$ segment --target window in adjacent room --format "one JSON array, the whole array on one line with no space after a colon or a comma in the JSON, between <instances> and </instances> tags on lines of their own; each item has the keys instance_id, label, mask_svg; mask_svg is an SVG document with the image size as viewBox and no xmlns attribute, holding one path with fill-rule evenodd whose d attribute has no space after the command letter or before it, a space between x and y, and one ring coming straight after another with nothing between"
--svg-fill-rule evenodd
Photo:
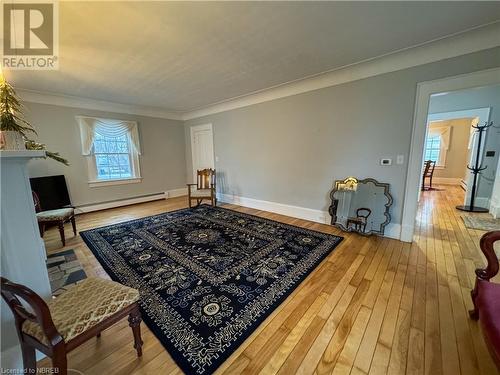
<instances>
[{"instance_id":1,"label":"window in adjacent room","mask_svg":"<svg viewBox=\"0 0 500 375\"><path fill-rule=\"evenodd\" d=\"M423 160L431 160L436 162L436 165L439 161L440 154L441 148L441 138L438 134L433 136L429 136L427 139L426 147L425 152L425 159Z\"/></svg>"},{"instance_id":2,"label":"window in adjacent room","mask_svg":"<svg viewBox=\"0 0 500 375\"><path fill-rule=\"evenodd\" d=\"M429 127L427 138L425 146L424 160L431 160L436 162L436 167L444 168L446 163L446 156L449 144L451 131L451 126L443 125L435 123L431 123Z\"/></svg>"},{"instance_id":3,"label":"window in adjacent room","mask_svg":"<svg viewBox=\"0 0 500 375\"><path fill-rule=\"evenodd\" d=\"M89 176L89 182L90 186L98 186L118 184L140 182L140 176L139 159L140 151L137 126L137 122L87 117L82 117L77 117L80 127L82 143L82 154L87 157Z\"/></svg>"}]
</instances>

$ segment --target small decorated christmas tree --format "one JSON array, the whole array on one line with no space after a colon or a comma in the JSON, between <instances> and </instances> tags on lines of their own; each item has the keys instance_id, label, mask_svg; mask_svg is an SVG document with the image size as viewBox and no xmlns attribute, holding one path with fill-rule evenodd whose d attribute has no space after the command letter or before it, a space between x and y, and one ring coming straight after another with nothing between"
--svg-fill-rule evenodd
<instances>
[{"instance_id":1,"label":"small decorated christmas tree","mask_svg":"<svg viewBox=\"0 0 500 375\"><path fill-rule=\"evenodd\" d=\"M38 142L29 138L30 135L36 135L37 133L31 124L23 118L22 107L18 96L13 88L5 79L2 73L0 71L0 133L1 143L5 143L5 132L18 132L17 136L21 138L21 142L24 142L25 148L29 150L46 150L46 145ZM69 165L68 161L65 159L57 152L46 151L46 156L64 164Z\"/></svg>"}]
</instances>

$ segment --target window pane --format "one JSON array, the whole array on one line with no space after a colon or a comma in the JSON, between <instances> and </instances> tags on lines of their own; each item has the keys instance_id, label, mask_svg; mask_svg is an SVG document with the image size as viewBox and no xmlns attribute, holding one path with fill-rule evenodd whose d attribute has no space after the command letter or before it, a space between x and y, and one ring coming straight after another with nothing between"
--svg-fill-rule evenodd
<instances>
[{"instance_id":1,"label":"window pane","mask_svg":"<svg viewBox=\"0 0 500 375\"><path fill-rule=\"evenodd\" d=\"M128 143L129 142L117 142L117 152L123 153L127 153L129 152Z\"/></svg>"},{"instance_id":2,"label":"window pane","mask_svg":"<svg viewBox=\"0 0 500 375\"><path fill-rule=\"evenodd\" d=\"M96 174L98 180L104 180L128 178L133 178L133 173L131 161L132 159L131 151L129 145L129 140L127 135L116 137L106 137L96 133L94 143L94 150L96 166Z\"/></svg>"},{"instance_id":3,"label":"window pane","mask_svg":"<svg viewBox=\"0 0 500 375\"><path fill-rule=\"evenodd\" d=\"M441 137L439 136L429 136L427 139L424 157L425 160L431 160L437 162L439 161L440 152L441 144Z\"/></svg>"}]
</instances>

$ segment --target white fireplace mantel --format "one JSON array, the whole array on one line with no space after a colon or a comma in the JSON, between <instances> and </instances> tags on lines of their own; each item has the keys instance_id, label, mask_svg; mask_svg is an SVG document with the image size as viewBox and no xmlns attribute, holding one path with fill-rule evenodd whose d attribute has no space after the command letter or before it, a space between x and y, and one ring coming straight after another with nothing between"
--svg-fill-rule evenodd
<instances>
[{"instance_id":1,"label":"white fireplace mantel","mask_svg":"<svg viewBox=\"0 0 500 375\"><path fill-rule=\"evenodd\" d=\"M50 286L45 262L46 256L43 241L40 237L27 170L27 163L33 158L45 157L45 151L26 151L0 151L0 200L1 204L0 235L1 275L13 281L27 286L45 298L50 296ZM12 313L2 299L1 308L1 336L2 368L22 369L21 353Z\"/></svg>"}]
</instances>

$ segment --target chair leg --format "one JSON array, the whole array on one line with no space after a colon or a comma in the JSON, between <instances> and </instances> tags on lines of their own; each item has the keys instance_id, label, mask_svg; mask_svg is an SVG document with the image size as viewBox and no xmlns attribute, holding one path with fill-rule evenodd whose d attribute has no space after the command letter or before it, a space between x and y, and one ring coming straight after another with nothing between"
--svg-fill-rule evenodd
<instances>
[{"instance_id":1,"label":"chair leg","mask_svg":"<svg viewBox=\"0 0 500 375\"><path fill-rule=\"evenodd\" d=\"M479 310L478 310L476 305L477 291L477 285L471 292L471 297L473 302L474 308L474 309L469 311L469 316L474 320L478 320L479 318Z\"/></svg>"},{"instance_id":2,"label":"chair leg","mask_svg":"<svg viewBox=\"0 0 500 375\"><path fill-rule=\"evenodd\" d=\"M95 336L98 338L102 337L101 336L101 332L100 332Z\"/></svg>"},{"instance_id":3,"label":"chair leg","mask_svg":"<svg viewBox=\"0 0 500 375\"><path fill-rule=\"evenodd\" d=\"M77 235L76 224L75 216L72 216L71 218L71 222L73 230L73 232L75 236Z\"/></svg>"},{"instance_id":4,"label":"chair leg","mask_svg":"<svg viewBox=\"0 0 500 375\"><path fill-rule=\"evenodd\" d=\"M136 307L130 314L128 319L129 323L129 325L132 329L134 338L134 348L135 348L137 352L137 356L140 357L142 356L142 346L143 342L141 338L140 325L140 324L142 320L141 314L138 307Z\"/></svg>"},{"instance_id":5,"label":"chair leg","mask_svg":"<svg viewBox=\"0 0 500 375\"><path fill-rule=\"evenodd\" d=\"M23 362L24 369L24 373L29 374L35 374L37 366L36 361L36 353L34 348L25 343L24 342L21 346Z\"/></svg>"},{"instance_id":6,"label":"chair leg","mask_svg":"<svg viewBox=\"0 0 500 375\"><path fill-rule=\"evenodd\" d=\"M59 375L67 375L67 360L66 351L63 343L59 343L61 344L55 346L53 350L53 352L52 361L55 372Z\"/></svg>"},{"instance_id":7,"label":"chair leg","mask_svg":"<svg viewBox=\"0 0 500 375\"><path fill-rule=\"evenodd\" d=\"M39 222L38 224L39 228L40 235L43 239L45 229L45 225L43 223Z\"/></svg>"},{"instance_id":8,"label":"chair leg","mask_svg":"<svg viewBox=\"0 0 500 375\"><path fill-rule=\"evenodd\" d=\"M60 236L63 246L65 246L65 239L64 226L64 222L62 221L61 220L58 224L58 225Z\"/></svg>"}]
</instances>

